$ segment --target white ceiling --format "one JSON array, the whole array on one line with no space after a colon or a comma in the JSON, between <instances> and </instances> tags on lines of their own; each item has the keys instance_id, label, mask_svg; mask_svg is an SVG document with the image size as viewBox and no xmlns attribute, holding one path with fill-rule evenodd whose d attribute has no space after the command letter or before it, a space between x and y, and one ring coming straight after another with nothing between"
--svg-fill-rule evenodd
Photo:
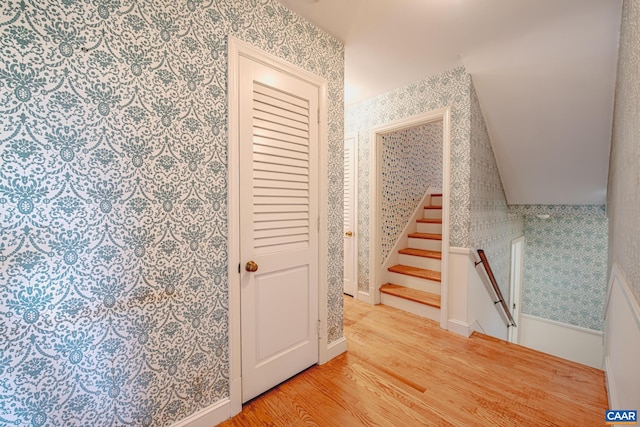
<instances>
[{"instance_id":1,"label":"white ceiling","mask_svg":"<svg viewBox=\"0 0 640 427\"><path fill-rule=\"evenodd\" d=\"M279 0L286 6L345 43L345 85L347 106L462 64L471 75L481 104L509 204L599 204L605 202L621 7L621 0Z\"/></svg>"}]
</instances>

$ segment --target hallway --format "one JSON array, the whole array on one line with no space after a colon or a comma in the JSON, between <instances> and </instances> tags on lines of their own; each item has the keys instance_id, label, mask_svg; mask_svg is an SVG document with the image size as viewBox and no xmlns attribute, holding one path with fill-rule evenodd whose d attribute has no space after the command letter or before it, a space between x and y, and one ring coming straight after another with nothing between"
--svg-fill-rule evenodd
<instances>
[{"instance_id":1,"label":"hallway","mask_svg":"<svg viewBox=\"0 0 640 427\"><path fill-rule=\"evenodd\" d=\"M604 372L478 334L467 339L440 329L436 323L386 306L373 306L345 297L345 335L348 340L348 352L321 366L315 366L243 406L243 412L220 426L357 426L582 426L603 425L607 401Z\"/></svg>"}]
</instances>

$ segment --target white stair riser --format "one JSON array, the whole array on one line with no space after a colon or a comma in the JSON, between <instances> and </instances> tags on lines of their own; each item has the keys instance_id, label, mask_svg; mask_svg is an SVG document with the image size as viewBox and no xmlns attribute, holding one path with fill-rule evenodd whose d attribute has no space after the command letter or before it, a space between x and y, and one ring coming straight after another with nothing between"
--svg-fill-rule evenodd
<instances>
[{"instance_id":1,"label":"white stair riser","mask_svg":"<svg viewBox=\"0 0 640 427\"><path fill-rule=\"evenodd\" d=\"M441 290L441 286L440 282L437 282L412 276L402 274L393 272L388 272L389 281L395 284L435 294L440 295Z\"/></svg>"},{"instance_id":2,"label":"white stair riser","mask_svg":"<svg viewBox=\"0 0 640 427\"><path fill-rule=\"evenodd\" d=\"M412 313L421 317L440 322L440 311L438 308L422 304L392 295L381 293L381 303L404 311Z\"/></svg>"},{"instance_id":3,"label":"white stair riser","mask_svg":"<svg viewBox=\"0 0 640 427\"><path fill-rule=\"evenodd\" d=\"M441 251L442 247L442 241L440 240L425 239L413 238L408 238L408 247L411 248L428 250Z\"/></svg>"},{"instance_id":4,"label":"white stair riser","mask_svg":"<svg viewBox=\"0 0 640 427\"><path fill-rule=\"evenodd\" d=\"M430 204L434 206L442 206L442 196L431 196L430 199L431 200Z\"/></svg>"},{"instance_id":5,"label":"white stair riser","mask_svg":"<svg viewBox=\"0 0 640 427\"><path fill-rule=\"evenodd\" d=\"M411 255L403 254L399 254L399 264L409 266L431 270L436 271L441 271L441 260L439 259L430 258Z\"/></svg>"},{"instance_id":6,"label":"white stair riser","mask_svg":"<svg viewBox=\"0 0 640 427\"><path fill-rule=\"evenodd\" d=\"M440 209L426 209L425 207L424 211L423 218L427 218L442 219L442 210Z\"/></svg>"},{"instance_id":7,"label":"white stair riser","mask_svg":"<svg viewBox=\"0 0 640 427\"><path fill-rule=\"evenodd\" d=\"M417 225L417 232L421 233L438 234L442 234L442 224L430 223L422 223L418 222Z\"/></svg>"}]
</instances>

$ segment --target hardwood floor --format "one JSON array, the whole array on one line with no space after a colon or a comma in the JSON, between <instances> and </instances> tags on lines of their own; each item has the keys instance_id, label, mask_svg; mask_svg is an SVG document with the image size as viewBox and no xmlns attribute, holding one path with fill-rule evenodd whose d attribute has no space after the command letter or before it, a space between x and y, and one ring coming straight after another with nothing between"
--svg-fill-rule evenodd
<instances>
[{"instance_id":1,"label":"hardwood floor","mask_svg":"<svg viewBox=\"0 0 640 427\"><path fill-rule=\"evenodd\" d=\"M246 404L242 412L219 426L518 426L602 426L607 405L604 372L476 333L468 339L440 329L436 323L386 306L372 306L345 297L345 335L348 341L348 352L321 366L314 366Z\"/></svg>"}]
</instances>

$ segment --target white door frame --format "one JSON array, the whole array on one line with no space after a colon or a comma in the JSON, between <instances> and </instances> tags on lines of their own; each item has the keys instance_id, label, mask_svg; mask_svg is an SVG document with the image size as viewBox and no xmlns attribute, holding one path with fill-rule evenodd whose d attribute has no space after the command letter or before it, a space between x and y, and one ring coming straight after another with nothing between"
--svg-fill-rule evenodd
<instances>
[{"instance_id":1,"label":"white door frame","mask_svg":"<svg viewBox=\"0 0 640 427\"><path fill-rule=\"evenodd\" d=\"M255 47L232 36L228 37L228 87L229 119L228 160L228 240L229 257L228 270L229 290L230 390L231 417L242 410L241 333L240 275L238 271L240 263L240 234L239 211L240 202L239 151L239 89L238 82L239 58L243 56L267 66L304 80L318 87L319 93L319 182L319 216L318 220L319 236L319 287L318 308L320 324L319 343L319 363L325 363L330 357L327 343L328 295L327 273L328 269L328 143L328 84L326 80Z\"/></svg>"},{"instance_id":2,"label":"white door frame","mask_svg":"<svg viewBox=\"0 0 640 427\"><path fill-rule=\"evenodd\" d=\"M373 128L370 135L370 242L369 265L369 290L368 295L360 295L360 298L365 300L372 304L380 303L379 281L381 274L381 238L379 230L381 219L380 193L382 186L380 168L382 164L382 135L392 132L439 121L443 121L443 173L442 190L443 194L442 207L442 268L440 326L446 330L448 326L448 311L447 307L448 289L449 222L450 196L450 145L451 107L445 107L422 114L398 120Z\"/></svg>"},{"instance_id":3,"label":"white door frame","mask_svg":"<svg viewBox=\"0 0 640 427\"><path fill-rule=\"evenodd\" d=\"M522 304L521 300L524 271L524 235L512 240L511 244L510 281L509 304L509 308L514 318L516 325L520 325L520 316ZM514 327L509 327L508 336L508 341L514 343L518 343L519 336L518 326ZM514 304L516 304L516 308L514 311Z\"/></svg>"},{"instance_id":4,"label":"white door frame","mask_svg":"<svg viewBox=\"0 0 640 427\"><path fill-rule=\"evenodd\" d=\"M359 219L358 212L359 203L358 202L358 185L359 181L358 177L359 139L359 134L356 130L356 132L348 134L344 136L345 140L350 138L354 139L354 182L353 181L354 189L354 209L353 216L355 220L353 226L354 238L353 238L354 266L354 275L356 284L356 288L353 297L357 300L359 295L358 276L359 272L358 241L359 237L358 220Z\"/></svg>"}]
</instances>

